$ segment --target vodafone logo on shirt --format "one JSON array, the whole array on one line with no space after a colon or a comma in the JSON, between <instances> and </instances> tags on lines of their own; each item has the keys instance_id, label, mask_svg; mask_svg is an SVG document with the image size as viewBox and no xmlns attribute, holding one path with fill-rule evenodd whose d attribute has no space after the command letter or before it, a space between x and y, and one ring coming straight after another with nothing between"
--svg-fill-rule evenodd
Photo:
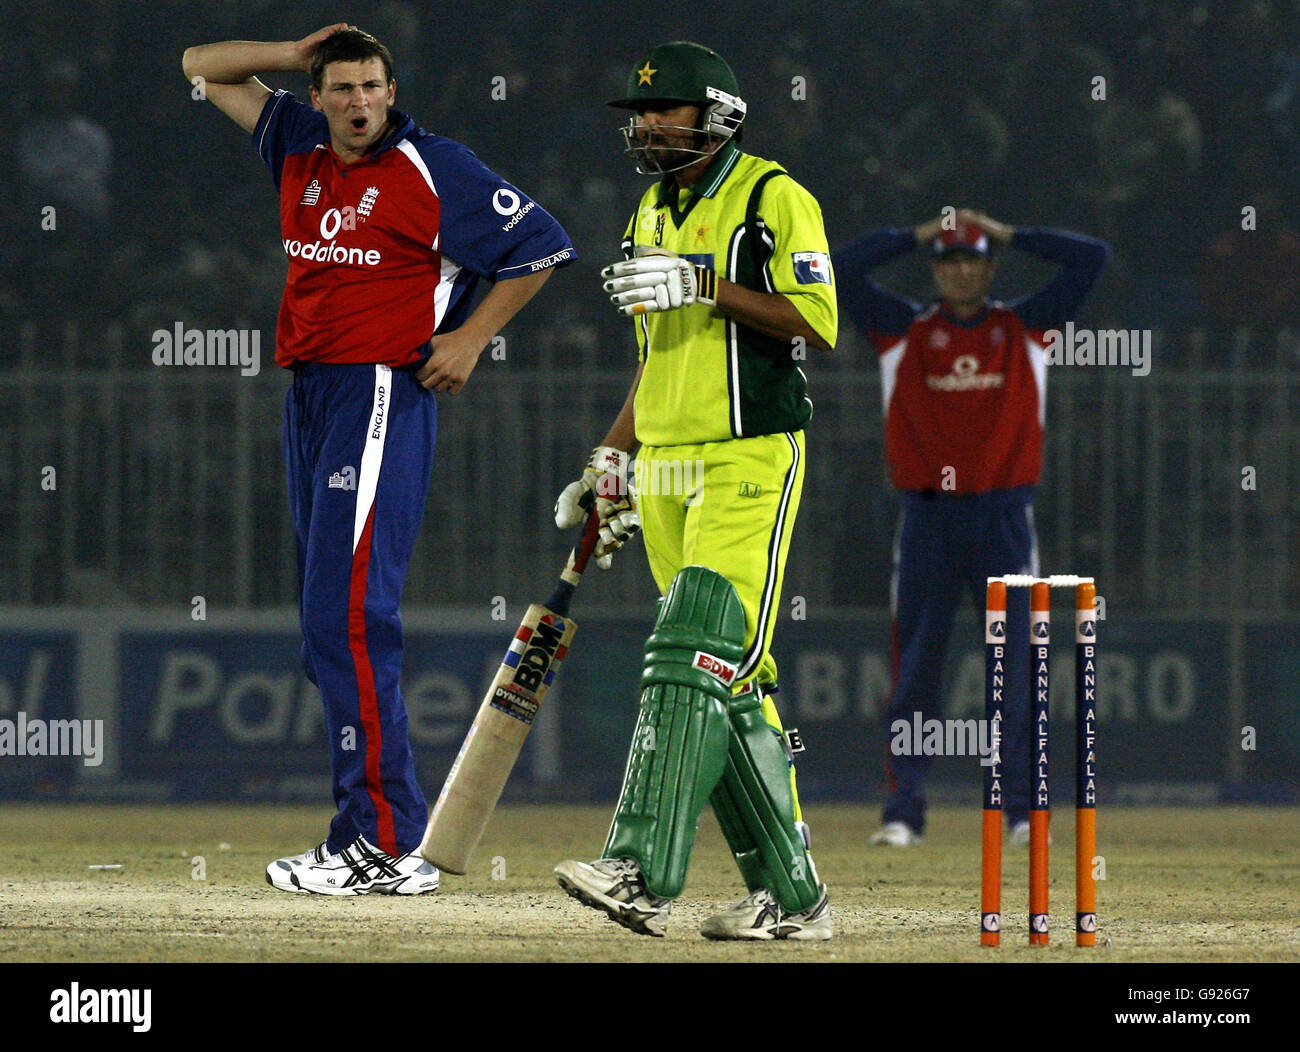
<instances>
[{"instance_id":1,"label":"vodafone logo on shirt","mask_svg":"<svg viewBox=\"0 0 1300 1052\"><path fill-rule=\"evenodd\" d=\"M1004 387L1005 374L992 372L980 372L980 360L974 356L967 354L956 358L949 373L944 375L929 374L926 378L926 385L932 390L949 392L954 391L987 390Z\"/></svg>"},{"instance_id":2,"label":"vodafone logo on shirt","mask_svg":"<svg viewBox=\"0 0 1300 1052\"><path fill-rule=\"evenodd\" d=\"M510 216L509 221L501 227L501 231L509 231L521 221L535 206L535 202L530 201L521 208L521 200L518 194L507 188L502 187L495 192L492 199L493 208L500 216Z\"/></svg>"},{"instance_id":3,"label":"vodafone logo on shirt","mask_svg":"<svg viewBox=\"0 0 1300 1052\"><path fill-rule=\"evenodd\" d=\"M511 216L518 210L521 202L519 196L507 188L502 188L497 190L493 196L493 208L499 214L505 216Z\"/></svg>"},{"instance_id":4,"label":"vodafone logo on shirt","mask_svg":"<svg viewBox=\"0 0 1300 1052\"><path fill-rule=\"evenodd\" d=\"M343 226L343 216L339 208L330 208L322 215L319 226L321 241L305 243L299 240L287 239L283 241L284 250L289 257L320 264L335 264L357 266L377 266L383 257L378 250L338 244L334 239Z\"/></svg>"}]
</instances>

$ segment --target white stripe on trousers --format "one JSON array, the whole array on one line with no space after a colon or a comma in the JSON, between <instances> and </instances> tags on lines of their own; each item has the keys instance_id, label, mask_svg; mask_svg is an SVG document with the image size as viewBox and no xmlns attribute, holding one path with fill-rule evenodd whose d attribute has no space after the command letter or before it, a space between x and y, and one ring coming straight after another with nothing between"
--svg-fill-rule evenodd
<instances>
[{"instance_id":1,"label":"white stripe on trousers","mask_svg":"<svg viewBox=\"0 0 1300 1052\"><path fill-rule=\"evenodd\" d=\"M742 659L736 678L743 679L754 672L764 652L767 626L775 596L777 579L780 568L780 554L788 510L800 462L799 444L791 432L784 433L792 449L792 462L788 471L769 547L768 569L757 618L755 639Z\"/></svg>"},{"instance_id":2,"label":"white stripe on trousers","mask_svg":"<svg viewBox=\"0 0 1300 1052\"><path fill-rule=\"evenodd\" d=\"M388 365L376 364L375 369L375 382L372 410L367 422L367 436L358 474L352 550L355 554L376 496L379 475L382 464L388 419L392 406L392 370Z\"/></svg>"}]
</instances>

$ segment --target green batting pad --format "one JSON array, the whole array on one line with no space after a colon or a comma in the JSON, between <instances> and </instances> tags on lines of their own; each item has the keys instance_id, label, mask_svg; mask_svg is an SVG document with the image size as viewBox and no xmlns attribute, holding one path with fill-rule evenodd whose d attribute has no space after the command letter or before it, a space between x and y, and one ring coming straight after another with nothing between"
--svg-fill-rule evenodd
<instances>
[{"instance_id":1,"label":"green batting pad","mask_svg":"<svg viewBox=\"0 0 1300 1052\"><path fill-rule=\"evenodd\" d=\"M744 820L744 813L747 808L747 800L743 805L734 799L731 787L724 776L713 790L710 801L721 830L737 864L748 891L752 892L768 886L770 880L764 870L761 856Z\"/></svg>"},{"instance_id":2,"label":"green batting pad","mask_svg":"<svg viewBox=\"0 0 1300 1052\"><path fill-rule=\"evenodd\" d=\"M737 664L745 650L745 612L731 583L706 567L692 566L679 571L664 599L647 647L638 718L631 744L623 787L604 851L605 857L631 857L640 864L648 891L663 898L676 898L683 888L699 817L727 764L729 729L727 705Z\"/></svg>"},{"instance_id":3,"label":"green batting pad","mask_svg":"<svg viewBox=\"0 0 1300 1052\"><path fill-rule=\"evenodd\" d=\"M731 825L738 839L727 837L747 883L753 891L752 877L757 874L787 912L800 912L813 906L820 898L819 880L795 823L788 757L777 732L766 722L761 709L761 692L751 691L732 699L729 708L731 735L723 776L713 798L720 822L724 821L717 805L719 797L725 796L724 810L729 812L724 834ZM736 826L744 828L745 836L741 836ZM743 862L737 847L747 856Z\"/></svg>"}]
</instances>

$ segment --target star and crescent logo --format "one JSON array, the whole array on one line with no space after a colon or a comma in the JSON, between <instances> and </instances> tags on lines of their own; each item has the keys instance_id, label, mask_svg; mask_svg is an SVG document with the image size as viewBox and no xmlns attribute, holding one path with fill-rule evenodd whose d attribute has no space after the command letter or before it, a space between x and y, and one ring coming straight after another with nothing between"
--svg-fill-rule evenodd
<instances>
[{"instance_id":1,"label":"star and crescent logo","mask_svg":"<svg viewBox=\"0 0 1300 1052\"><path fill-rule=\"evenodd\" d=\"M659 71L651 66L648 58L645 64L641 69L636 71L638 79L638 86L651 85L653 75Z\"/></svg>"}]
</instances>

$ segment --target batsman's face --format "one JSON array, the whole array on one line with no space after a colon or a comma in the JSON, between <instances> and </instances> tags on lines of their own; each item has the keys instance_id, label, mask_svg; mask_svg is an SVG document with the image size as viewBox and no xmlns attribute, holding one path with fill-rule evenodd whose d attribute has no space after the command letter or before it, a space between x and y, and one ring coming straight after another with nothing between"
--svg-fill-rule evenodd
<instances>
[{"instance_id":1,"label":"batsman's face","mask_svg":"<svg viewBox=\"0 0 1300 1052\"><path fill-rule=\"evenodd\" d=\"M387 81L382 60L376 57L364 61L334 62L324 67L321 91L311 90L313 105L326 115L334 149L345 160L355 160L366 152L384 130L389 109L395 101L396 81Z\"/></svg>"},{"instance_id":2,"label":"batsman's face","mask_svg":"<svg viewBox=\"0 0 1300 1052\"><path fill-rule=\"evenodd\" d=\"M954 251L932 263L933 278L942 299L960 315L975 312L982 306L990 290L996 265L993 260L959 251Z\"/></svg>"},{"instance_id":3,"label":"batsman's face","mask_svg":"<svg viewBox=\"0 0 1300 1052\"><path fill-rule=\"evenodd\" d=\"M653 156L662 169L669 170L698 157L698 153L688 153L683 151L697 149L699 134L696 130L700 119L701 108L691 103L657 108L643 108L638 111L634 124L637 138Z\"/></svg>"}]
</instances>

